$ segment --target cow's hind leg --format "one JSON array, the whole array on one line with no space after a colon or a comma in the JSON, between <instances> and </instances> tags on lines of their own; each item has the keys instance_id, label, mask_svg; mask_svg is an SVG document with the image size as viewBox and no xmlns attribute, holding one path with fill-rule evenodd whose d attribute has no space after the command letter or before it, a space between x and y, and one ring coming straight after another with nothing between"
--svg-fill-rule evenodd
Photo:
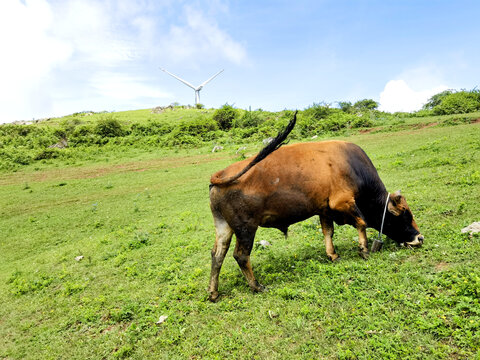
<instances>
[{"instance_id":1,"label":"cow's hind leg","mask_svg":"<svg viewBox=\"0 0 480 360\"><path fill-rule=\"evenodd\" d=\"M210 282L208 291L210 293L209 297L210 301L216 301L218 297L218 286L219 274L226 254L229 248L233 232L232 228L228 224L222 217L214 215L214 220L216 232L216 238L214 246L211 253L212 258Z\"/></svg>"},{"instance_id":2,"label":"cow's hind leg","mask_svg":"<svg viewBox=\"0 0 480 360\"><path fill-rule=\"evenodd\" d=\"M332 238L333 238L334 230L333 220L329 218L324 216L320 216L321 225L325 243L326 251L327 255L331 261L335 261L339 258L338 254L336 254Z\"/></svg>"},{"instance_id":3,"label":"cow's hind leg","mask_svg":"<svg viewBox=\"0 0 480 360\"><path fill-rule=\"evenodd\" d=\"M238 233L236 231L236 246L233 255L253 292L260 292L264 290L264 288L255 278L250 260L250 256L253 245L256 229L250 230L244 229Z\"/></svg>"}]
</instances>

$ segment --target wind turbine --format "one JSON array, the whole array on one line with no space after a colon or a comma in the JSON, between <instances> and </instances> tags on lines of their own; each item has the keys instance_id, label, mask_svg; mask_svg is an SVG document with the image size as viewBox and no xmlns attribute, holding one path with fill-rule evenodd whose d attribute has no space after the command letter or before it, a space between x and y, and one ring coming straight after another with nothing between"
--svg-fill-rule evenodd
<instances>
[{"instance_id":1,"label":"wind turbine","mask_svg":"<svg viewBox=\"0 0 480 360\"><path fill-rule=\"evenodd\" d=\"M217 76L225 70L223 69L221 70L200 85L196 87L191 84L188 82L173 74L162 68L161 69L161 70L180 81L191 88L194 89L195 93L195 105L198 105L200 102L200 92L205 85L212 80Z\"/></svg>"}]
</instances>

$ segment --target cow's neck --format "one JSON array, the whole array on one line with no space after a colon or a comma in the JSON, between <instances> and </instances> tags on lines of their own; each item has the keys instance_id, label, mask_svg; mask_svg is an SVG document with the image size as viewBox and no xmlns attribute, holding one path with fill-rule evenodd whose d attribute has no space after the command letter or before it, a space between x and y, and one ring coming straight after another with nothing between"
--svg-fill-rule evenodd
<instances>
[{"instance_id":1,"label":"cow's neck","mask_svg":"<svg viewBox=\"0 0 480 360\"><path fill-rule=\"evenodd\" d=\"M383 188L369 194L362 199L358 199L361 201L357 201L357 205L362 213L368 227L371 227L379 231L381 227L385 207L385 203L388 195L388 193L385 188ZM388 216L388 214L385 215Z\"/></svg>"}]
</instances>

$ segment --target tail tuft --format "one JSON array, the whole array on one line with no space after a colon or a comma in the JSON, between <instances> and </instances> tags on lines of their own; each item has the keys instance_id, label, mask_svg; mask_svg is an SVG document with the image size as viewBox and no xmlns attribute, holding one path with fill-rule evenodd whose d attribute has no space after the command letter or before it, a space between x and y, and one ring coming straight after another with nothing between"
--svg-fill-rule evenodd
<instances>
[{"instance_id":1,"label":"tail tuft","mask_svg":"<svg viewBox=\"0 0 480 360\"><path fill-rule=\"evenodd\" d=\"M237 174L229 178L225 179L220 178L220 173L214 174L211 179L211 185L225 186L231 184L247 172L251 168L286 143L284 142L291 131L292 131L296 123L297 111L295 111L294 117L284 129L278 133L278 134L268 145L264 147L250 163L241 171Z\"/></svg>"}]
</instances>

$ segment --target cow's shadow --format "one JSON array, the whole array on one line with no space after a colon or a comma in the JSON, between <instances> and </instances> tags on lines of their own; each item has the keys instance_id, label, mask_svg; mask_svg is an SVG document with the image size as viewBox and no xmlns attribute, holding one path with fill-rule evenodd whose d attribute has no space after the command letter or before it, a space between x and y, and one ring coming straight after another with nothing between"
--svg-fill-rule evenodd
<instances>
[{"instance_id":1,"label":"cow's shadow","mask_svg":"<svg viewBox=\"0 0 480 360\"><path fill-rule=\"evenodd\" d=\"M310 242L298 244L294 246L281 246L281 249L277 249L276 242L272 245L264 248L256 243L251 255L251 259L254 273L258 281L265 286L266 291L283 283L294 281L300 277L308 276L313 273L324 270L327 274L332 267L343 266L347 263L363 262L368 261L362 258L359 254L358 243L345 239L336 239L335 244L336 252L340 255L339 259L333 262L327 257L322 239ZM239 267L234 263L236 269L232 275L231 268L227 277L221 275L220 282L220 293L222 297L229 297L233 292L252 293ZM384 237L384 251L396 246L390 239ZM369 238L369 246L373 242L374 238Z\"/></svg>"}]
</instances>

